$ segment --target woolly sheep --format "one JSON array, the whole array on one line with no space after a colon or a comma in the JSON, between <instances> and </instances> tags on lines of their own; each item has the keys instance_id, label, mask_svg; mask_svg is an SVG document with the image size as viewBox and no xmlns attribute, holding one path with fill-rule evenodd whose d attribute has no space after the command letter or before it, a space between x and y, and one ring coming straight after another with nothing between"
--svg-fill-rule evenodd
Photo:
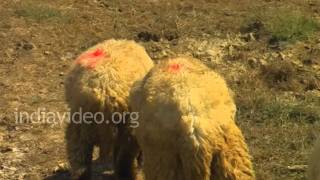
<instances>
[{"instance_id":1,"label":"woolly sheep","mask_svg":"<svg viewBox=\"0 0 320 180\"><path fill-rule=\"evenodd\" d=\"M100 149L100 159L103 161L110 161L110 156L123 155L127 153L132 153L128 144L136 145L132 142L126 142L132 139L130 132L130 125L126 117L113 116L115 112L122 114L130 111L128 104L128 98L130 90L134 82L143 78L153 65L152 61L146 52L144 48L133 41L112 39L103 42L92 47L79 56L75 62L65 81L65 94L66 100L71 110L72 118L66 129L66 140L67 154L71 169L73 179L90 179L92 155L94 145L98 145ZM130 167L119 167L115 164L115 170L118 175L132 176L131 171L131 162L124 157L113 157L118 161L124 161L118 164L130 166ZM102 124L98 123L89 123L94 120L99 121L104 120ZM96 117L91 117L90 113L95 113ZM102 120L101 112L105 118ZM126 152L112 152L117 151L128 151ZM126 148L120 148L123 144ZM133 151L138 148L132 148Z\"/></svg>"},{"instance_id":2,"label":"woolly sheep","mask_svg":"<svg viewBox=\"0 0 320 180\"><path fill-rule=\"evenodd\" d=\"M144 161L143 168L146 180L227 180L253 180L255 177L247 146L240 130L235 123L235 117L236 107L226 84L222 77L195 59L184 57L180 57L162 61L151 69L142 82L136 84L131 93L130 98L130 104L133 111L139 112L139 127L134 130L137 139L143 153Z\"/></svg>"}]
</instances>

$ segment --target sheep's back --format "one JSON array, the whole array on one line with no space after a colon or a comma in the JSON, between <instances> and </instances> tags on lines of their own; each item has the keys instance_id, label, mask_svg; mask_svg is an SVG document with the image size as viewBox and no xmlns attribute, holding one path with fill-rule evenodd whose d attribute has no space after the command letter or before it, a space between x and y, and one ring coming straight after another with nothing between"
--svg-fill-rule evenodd
<instances>
[{"instance_id":1,"label":"sheep's back","mask_svg":"<svg viewBox=\"0 0 320 180\"><path fill-rule=\"evenodd\" d=\"M146 52L143 47L132 41L122 40L107 40L89 49L78 57L66 79L65 87L66 97L67 101L71 107L79 108L80 107L85 107L91 110L90 107L95 107L96 110L106 111L106 110L111 112L128 110L128 97L130 89L135 81L142 79L153 65L152 61ZM89 53L94 52L99 50L103 52L103 55L94 68L89 68L78 62L81 57L85 56Z\"/></svg>"}]
</instances>

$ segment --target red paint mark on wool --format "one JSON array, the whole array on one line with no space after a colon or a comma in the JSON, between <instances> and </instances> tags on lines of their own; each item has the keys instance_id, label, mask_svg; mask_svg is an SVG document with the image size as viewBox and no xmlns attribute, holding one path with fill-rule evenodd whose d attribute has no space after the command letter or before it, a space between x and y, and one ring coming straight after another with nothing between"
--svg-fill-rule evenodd
<instances>
[{"instance_id":1,"label":"red paint mark on wool","mask_svg":"<svg viewBox=\"0 0 320 180\"><path fill-rule=\"evenodd\" d=\"M97 50L91 53L91 56L95 58L98 57L104 56L104 52L100 49L97 49Z\"/></svg>"},{"instance_id":2,"label":"red paint mark on wool","mask_svg":"<svg viewBox=\"0 0 320 180\"><path fill-rule=\"evenodd\" d=\"M175 64L170 64L168 68L168 71L173 73L177 73L177 72L181 71L181 66L182 68L181 64L173 63Z\"/></svg>"},{"instance_id":3,"label":"red paint mark on wool","mask_svg":"<svg viewBox=\"0 0 320 180\"><path fill-rule=\"evenodd\" d=\"M102 50L101 49L97 49L94 51L90 52L80 55L76 61L77 64L79 64L84 67L88 69L94 69L101 60L103 60L104 57L109 57L109 55Z\"/></svg>"}]
</instances>

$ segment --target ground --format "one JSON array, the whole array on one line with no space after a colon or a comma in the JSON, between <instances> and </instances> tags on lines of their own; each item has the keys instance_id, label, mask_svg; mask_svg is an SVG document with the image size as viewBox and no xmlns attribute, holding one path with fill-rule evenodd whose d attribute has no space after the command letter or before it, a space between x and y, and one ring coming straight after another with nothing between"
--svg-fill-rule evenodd
<instances>
[{"instance_id":1,"label":"ground","mask_svg":"<svg viewBox=\"0 0 320 180\"><path fill-rule=\"evenodd\" d=\"M243 0L236 2L218 0L182 1L156 0L109 1L105 0L1 0L0 5L0 160L0 179L67 179L69 176L66 164L64 130L68 109L64 101L63 88L64 77L74 59L82 51L100 41L111 38L120 38L133 39L143 44L155 62L165 58L180 55L189 55L198 58L223 75L234 92L238 108L237 122L241 128L249 145L258 179L267 180L306 179L305 172L308 162L308 158L320 130L320 45L319 32L313 29L314 23L320 22L320 3L316 1L284 0ZM274 25L273 22L281 22L281 18L268 21L270 15L276 14L283 8L298 11L313 19L314 22L305 21L298 18L292 20L285 16L285 25ZM25 114L33 112L43 112L44 116L33 116L33 121ZM301 21L306 22L300 26L290 25ZM265 23L265 29L260 23Z\"/></svg>"}]
</instances>

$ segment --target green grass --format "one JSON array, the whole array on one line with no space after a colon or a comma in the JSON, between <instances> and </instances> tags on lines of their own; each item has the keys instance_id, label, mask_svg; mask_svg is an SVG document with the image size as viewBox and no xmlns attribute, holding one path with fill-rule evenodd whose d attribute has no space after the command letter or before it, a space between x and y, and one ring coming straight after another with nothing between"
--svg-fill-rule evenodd
<instances>
[{"instance_id":1,"label":"green grass","mask_svg":"<svg viewBox=\"0 0 320 180\"><path fill-rule=\"evenodd\" d=\"M291 107L289 112L288 114L290 119L298 121L303 122L313 123L317 121L320 121L320 112L319 110L320 106L316 106L304 103L301 103Z\"/></svg>"},{"instance_id":2,"label":"green grass","mask_svg":"<svg viewBox=\"0 0 320 180\"><path fill-rule=\"evenodd\" d=\"M269 19L265 21L265 26L267 31L271 33L274 38L281 41L291 41L302 40L306 39L312 35L313 33L319 29L319 24L312 18L305 15L298 11L292 11L281 9L277 10L279 11L274 11L273 15Z\"/></svg>"},{"instance_id":3,"label":"green grass","mask_svg":"<svg viewBox=\"0 0 320 180\"><path fill-rule=\"evenodd\" d=\"M261 22L263 26L263 30L267 33L271 35L273 39L279 41L283 41L294 42L298 40L305 40L312 36L315 32L319 30L320 27L318 22L312 17L306 13L297 10L293 10L293 8L285 7L287 8L275 8L263 10L259 10L257 14L255 14L248 19L250 20L245 20L245 24L244 27L249 27L256 22Z\"/></svg>"},{"instance_id":4,"label":"green grass","mask_svg":"<svg viewBox=\"0 0 320 180\"><path fill-rule=\"evenodd\" d=\"M21 17L28 18L26 19L33 20L39 22L57 21L64 22L68 22L70 21L70 17L63 13L59 10L55 8L49 6L45 4L40 4L42 3L37 4L34 2L25 2L27 3L23 3L17 7L17 9L15 12L15 14Z\"/></svg>"}]
</instances>

